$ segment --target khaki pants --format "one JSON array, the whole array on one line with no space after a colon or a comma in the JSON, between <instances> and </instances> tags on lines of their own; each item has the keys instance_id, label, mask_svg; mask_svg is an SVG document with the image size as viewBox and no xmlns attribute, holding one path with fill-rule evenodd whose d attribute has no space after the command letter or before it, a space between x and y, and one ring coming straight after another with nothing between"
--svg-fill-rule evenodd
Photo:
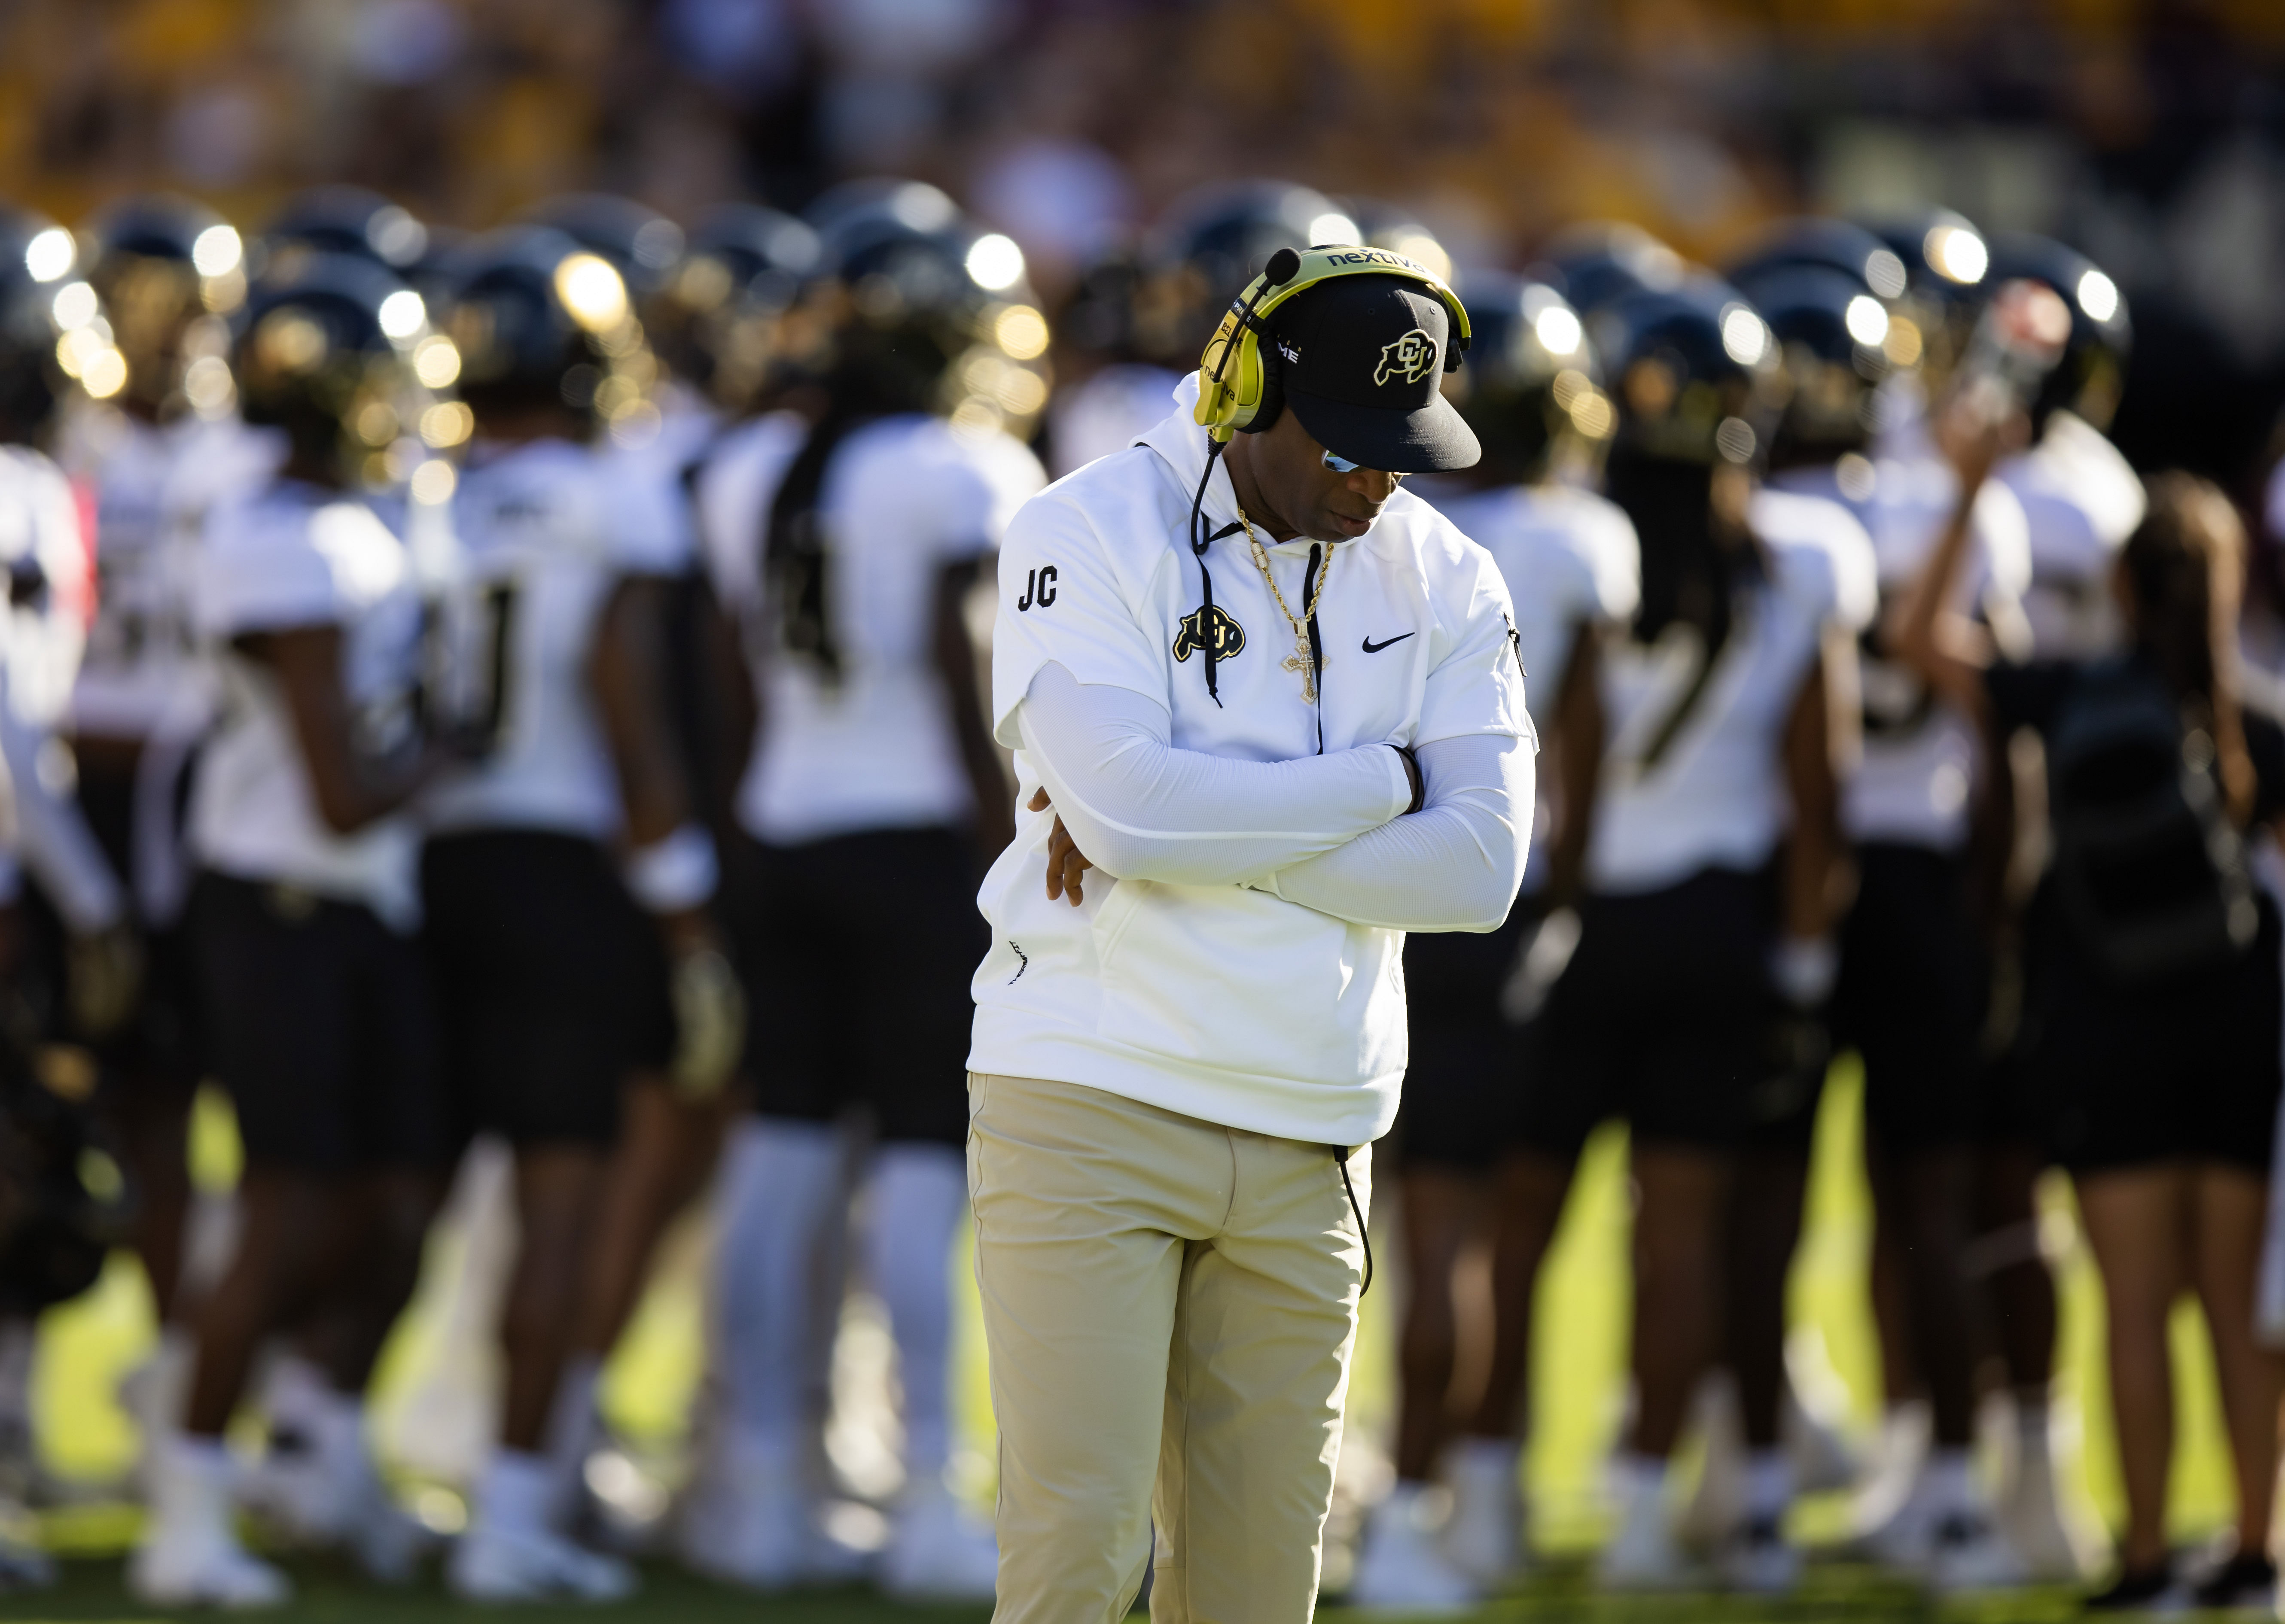
<instances>
[{"instance_id":1,"label":"khaki pants","mask_svg":"<svg viewBox=\"0 0 2285 1624\"><path fill-rule=\"evenodd\" d=\"M1000 1442L998 1624L1112 1624L1124 1616L1141 1584L1152 1520L1158 1531L1153 1624L1307 1624L1315 1604L1362 1282L1362 1240L1329 1148L1229 1129L1076 1085L971 1073L969 1166L980 1288ZM1349 1157L1359 1201L1369 1201L1369 1150Z\"/></svg>"}]
</instances>

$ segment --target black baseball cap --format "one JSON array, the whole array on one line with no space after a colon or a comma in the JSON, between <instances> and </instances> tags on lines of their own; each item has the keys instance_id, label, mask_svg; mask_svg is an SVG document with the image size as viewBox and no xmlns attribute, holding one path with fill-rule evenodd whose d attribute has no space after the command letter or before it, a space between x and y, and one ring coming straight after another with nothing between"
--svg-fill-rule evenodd
<instances>
[{"instance_id":1,"label":"black baseball cap","mask_svg":"<svg viewBox=\"0 0 2285 1624\"><path fill-rule=\"evenodd\" d=\"M1475 435L1439 389L1451 355L1450 314L1440 298L1408 277L1369 275L1339 278L1304 290L1272 314L1268 338L1278 352L1284 401L1309 434L1336 455L1368 467L1394 473L1451 470L1474 466L1481 454Z\"/></svg>"}]
</instances>

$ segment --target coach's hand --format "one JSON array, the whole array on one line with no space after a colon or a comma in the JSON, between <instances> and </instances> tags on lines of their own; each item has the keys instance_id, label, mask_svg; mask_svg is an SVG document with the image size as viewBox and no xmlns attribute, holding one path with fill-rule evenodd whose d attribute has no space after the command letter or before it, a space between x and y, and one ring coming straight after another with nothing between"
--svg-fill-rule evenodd
<instances>
[{"instance_id":1,"label":"coach's hand","mask_svg":"<svg viewBox=\"0 0 2285 1624\"><path fill-rule=\"evenodd\" d=\"M1080 851L1059 816L1056 820L1050 835L1046 876L1047 895L1050 901L1066 894L1074 908L1084 902L1082 885L1084 872L1094 866ZM1036 790L1027 805L1030 811L1049 810L1052 803L1043 787Z\"/></svg>"}]
</instances>

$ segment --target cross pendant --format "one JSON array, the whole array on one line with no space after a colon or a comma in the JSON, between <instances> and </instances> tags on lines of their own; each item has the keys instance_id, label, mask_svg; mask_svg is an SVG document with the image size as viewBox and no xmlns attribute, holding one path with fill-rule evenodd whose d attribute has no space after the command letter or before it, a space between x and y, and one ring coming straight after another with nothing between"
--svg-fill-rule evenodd
<instances>
[{"instance_id":1,"label":"cross pendant","mask_svg":"<svg viewBox=\"0 0 2285 1624\"><path fill-rule=\"evenodd\" d=\"M1281 669L1299 674L1302 677L1302 694L1305 703L1314 704L1316 699L1315 666L1306 634L1300 634L1296 637L1296 653L1281 662Z\"/></svg>"}]
</instances>

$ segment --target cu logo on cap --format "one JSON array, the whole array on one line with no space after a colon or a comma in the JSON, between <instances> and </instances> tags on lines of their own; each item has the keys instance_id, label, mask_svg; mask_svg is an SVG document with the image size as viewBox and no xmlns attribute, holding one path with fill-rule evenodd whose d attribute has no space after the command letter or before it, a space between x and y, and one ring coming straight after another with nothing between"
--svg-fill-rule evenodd
<instances>
[{"instance_id":1,"label":"cu logo on cap","mask_svg":"<svg viewBox=\"0 0 2285 1624\"><path fill-rule=\"evenodd\" d=\"M1424 331L1416 327L1383 348L1373 380L1376 386L1384 386L1399 376L1408 382L1416 382L1435 368L1438 357L1437 341Z\"/></svg>"}]
</instances>

